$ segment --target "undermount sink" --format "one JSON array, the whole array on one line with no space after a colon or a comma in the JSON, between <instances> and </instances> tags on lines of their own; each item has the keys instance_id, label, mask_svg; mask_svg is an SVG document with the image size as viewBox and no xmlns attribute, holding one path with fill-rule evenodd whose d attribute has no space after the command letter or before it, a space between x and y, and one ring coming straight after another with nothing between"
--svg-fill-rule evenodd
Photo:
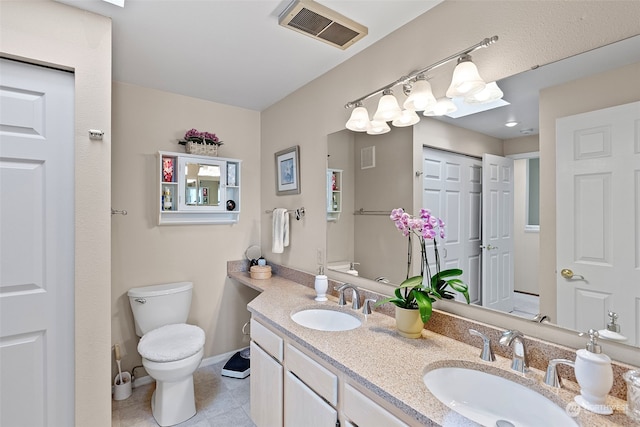
<instances>
[{"instance_id":1,"label":"undermount sink","mask_svg":"<svg viewBox=\"0 0 640 427\"><path fill-rule=\"evenodd\" d=\"M499 376L473 369L457 367L440 367L426 373L423 378L425 384L431 393L448 407L467 418L484 426L564 426L577 425L573 418L569 416L565 410L541 394L522 385Z\"/></svg>"},{"instance_id":2,"label":"undermount sink","mask_svg":"<svg viewBox=\"0 0 640 427\"><path fill-rule=\"evenodd\" d=\"M323 331L345 331L355 329L361 325L360 319L348 313L333 310L323 309L305 309L292 314L291 319L300 325L308 328Z\"/></svg>"}]
</instances>

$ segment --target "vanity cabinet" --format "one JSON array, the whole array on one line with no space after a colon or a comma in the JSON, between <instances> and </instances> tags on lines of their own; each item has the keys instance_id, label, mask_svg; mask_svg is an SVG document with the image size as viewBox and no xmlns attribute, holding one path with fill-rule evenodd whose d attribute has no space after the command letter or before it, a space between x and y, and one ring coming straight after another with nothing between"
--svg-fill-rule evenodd
<instances>
[{"instance_id":1,"label":"vanity cabinet","mask_svg":"<svg viewBox=\"0 0 640 427\"><path fill-rule=\"evenodd\" d=\"M159 196L158 201L159 209L158 224L228 224L238 222L240 210L240 192L241 160L226 158L203 156L161 151L158 155Z\"/></svg>"},{"instance_id":2,"label":"vanity cabinet","mask_svg":"<svg viewBox=\"0 0 640 427\"><path fill-rule=\"evenodd\" d=\"M327 181L326 179L327 195L326 205L327 207L327 221L337 221L340 216L342 204L342 170L338 169L327 169Z\"/></svg>"},{"instance_id":3,"label":"vanity cabinet","mask_svg":"<svg viewBox=\"0 0 640 427\"><path fill-rule=\"evenodd\" d=\"M257 427L264 427L283 426L284 390L284 369L282 365L283 355L283 339L255 320L251 318L250 327L251 333L250 354L251 376L250 389L251 417Z\"/></svg>"},{"instance_id":4,"label":"vanity cabinet","mask_svg":"<svg viewBox=\"0 0 640 427\"><path fill-rule=\"evenodd\" d=\"M250 343L251 361L251 377L250 388L251 418L257 427L283 426L283 367L274 359L253 341Z\"/></svg>"},{"instance_id":5,"label":"vanity cabinet","mask_svg":"<svg viewBox=\"0 0 640 427\"><path fill-rule=\"evenodd\" d=\"M407 427L404 423L378 404L350 385L340 372L328 365L324 365L315 357L284 338L252 317L251 324L251 416L257 427L308 427L335 427L339 421L346 426L366 426Z\"/></svg>"},{"instance_id":6,"label":"vanity cabinet","mask_svg":"<svg viewBox=\"0 0 640 427\"><path fill-rule=\"evenodd\" d=\"M338 420L338 412L310 388L288 370L285 375L284 400L284 427L335 427Z\"/></svg>"},{"instance_id":7,"label":"vanity cabinet","mask_svg":"<svg viewBox=\"0 0 640 427\"><path fill-rule=\"evenodd\" d=\"M342 408L347 419L352 423L359 426L373 426L375 425L389 427L409 427L405 423L400 420L349 384L345 384L344 388L344 392L342 396Z\"/></svg>"}]
</instances>

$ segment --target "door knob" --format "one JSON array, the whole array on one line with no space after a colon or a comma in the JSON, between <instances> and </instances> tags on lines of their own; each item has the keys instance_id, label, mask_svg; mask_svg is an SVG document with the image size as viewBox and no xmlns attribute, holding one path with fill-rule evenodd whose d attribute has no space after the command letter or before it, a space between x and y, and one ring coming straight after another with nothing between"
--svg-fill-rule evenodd
<instances>
[{"instance_id":1,"label":"door knob","mask_svg":"<svg viewBox=\"0 0 640 427\"><path fill-rule=\"evenodd\" d=\"M498 247L497 246L493 246L490 244L486 245L480 245L480 248L483 249L491 250L498 249Z\"/></svg>"},{"instance_id":2,"label":"door knob","mask_svg":"<svg viewBox=\"0 0 640 427\"><path fill-rule=\"evenodd\" d=\"M566 279L570 280L575 278L577 279L584 280L584 276L574 274L572 270L570 269L562 269L561 272L561 276Z\"/></svg>"}]
</instances>

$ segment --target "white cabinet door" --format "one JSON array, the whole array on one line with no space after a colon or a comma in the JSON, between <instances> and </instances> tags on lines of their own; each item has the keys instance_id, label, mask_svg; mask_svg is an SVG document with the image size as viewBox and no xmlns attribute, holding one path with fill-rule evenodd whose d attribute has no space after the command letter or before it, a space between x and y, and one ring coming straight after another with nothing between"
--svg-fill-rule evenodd
<instances>
[{"instance_id":1,"label":"white cabinet door","mask_svg":"<svg viewBox=\"0 0 640 427\"><path fill-rule=\"evenodd\" d=\"M277 427L283 425L283 367L262 349L252 341L250 344L251 354L251 377L250 388L251 418L257 427Z\"/></svg>"},{"instance_id":2,"label":"white cabinet door","mask_svg":"<svg viewBox=\"0 0 640 427\"><path fill-rule=\"evenodd\" d=\"M350 421L359 426L364 427L372 426L397 427L407 427L407 425L383 408L358 391L348 384L345 384L344 391L342 398L342 404L343 412Z\"/></svg>"},{"instance_id":3,"label":"white cabinet door","mask_svg":"<svg viewBox=\"0 0 640 427\"><path fill-rule=\"evenodd\" d=\"M291 373L287 371L285 375L284 402L284 427L335 427L337 420L337 411Z\"/></svg>"}]
</instances>

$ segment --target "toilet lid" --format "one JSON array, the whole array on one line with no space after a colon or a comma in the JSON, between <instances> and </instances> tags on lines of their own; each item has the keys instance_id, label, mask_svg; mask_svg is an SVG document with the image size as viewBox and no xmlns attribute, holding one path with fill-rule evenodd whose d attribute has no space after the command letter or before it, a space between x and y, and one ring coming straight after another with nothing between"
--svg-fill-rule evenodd
<instances>
[{"instance_id":1,"label":"toilet lid","mask_svg":"<svg viewBox=\"0 0 640 427\"><path fill-rule=\"evenodd\" d=\"M144 358L156 362L169 362L184 359L195 354L204 346L205 338L205 334L203 330L197 326L185 324L170 324L155 329L145 334L141 339L138 345L138 352Z\"/></svg>"}]
</instances>

